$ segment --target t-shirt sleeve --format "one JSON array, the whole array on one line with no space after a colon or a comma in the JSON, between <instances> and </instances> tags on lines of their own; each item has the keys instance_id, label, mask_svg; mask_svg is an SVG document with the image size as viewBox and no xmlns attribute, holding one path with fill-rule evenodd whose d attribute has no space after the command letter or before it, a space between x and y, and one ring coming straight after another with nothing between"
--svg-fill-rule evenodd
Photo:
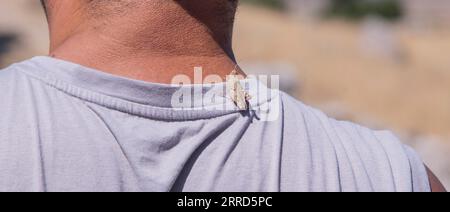
<instances>
[{"instance_id":1,"label":"t-shirt sleeve","mask_svg":"<svg viewBox=\"0 0 450 212\"><path fill-rule=\"evenodd\" d=\"M406 192L430 192L431 190L429 181L425 165L415 150L414 150L409 146L405 145L392 133L388 131L377 131L375 133L377 138L381 143L383 145L388 157L390 158L394 181L395 181L397 191Z\"/></svg>"},{"instance_id":2,"label":"t-shirt sleeve","mask_svg":"<svg viewBox=\"0 0 450 212\"><path fill-rule=\"evenodd\" d=\"M412 187L414 192L431 192L430 184L427 172L425 165L422 160L416 152L417 151L413 150L410 146L404 145L403 147L406 154L409 160L411 171L412 183Z\"/></svg>"}]
</instances>

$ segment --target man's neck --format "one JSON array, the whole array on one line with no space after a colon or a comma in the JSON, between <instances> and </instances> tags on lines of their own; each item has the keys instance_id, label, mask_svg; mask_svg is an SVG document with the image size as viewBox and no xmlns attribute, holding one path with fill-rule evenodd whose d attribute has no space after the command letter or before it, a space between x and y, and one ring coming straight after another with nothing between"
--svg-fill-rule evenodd
<instances>
[{"instance_id":1,"label":"man's neck","mask_svg":"<svg viewBox=\"0 0 450 212\"><path fill-rule=\"evenodd\" d=\"M231 46L231 37L232 25L219 29L212 29L208 23L203 23L181 7L174 5L170 8L164 8L167 13L163 14L134 11L133 13L114 16L104 20L75 25L72 29L61 32L52 32L52 39L51 56L120 76L144 81L162 83L170 83L175 76L182 74L189 76L193 81L194 77L194 67L202 67L204 76L214 74L225 78L236 66ZM61 26L51 26L51 28L60 28ZM70 35L64 35L64 32L70 32Z\"/></svg>"}]
</instances>

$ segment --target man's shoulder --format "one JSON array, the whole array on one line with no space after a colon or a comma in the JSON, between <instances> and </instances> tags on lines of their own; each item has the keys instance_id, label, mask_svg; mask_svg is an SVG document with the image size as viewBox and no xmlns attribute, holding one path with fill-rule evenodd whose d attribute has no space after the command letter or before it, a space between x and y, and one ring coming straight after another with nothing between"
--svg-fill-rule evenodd
<instances>
[{"instance_id":1,"label":"man's shoulder","mask_svg":"<svg viewBox=\"0 0 450 212\"><path fill-rule=\"evenodd\" d=\"M20 62L14 63L4 68L0 69L0 86L4 86L4 88L7 84L7 82L15 82L16 80L23 79L25 76L23 70L27 69L32 67L28 65L30 60L25 60Z\"/></svg>"},{"instance_id":2,"label":"man's shoulder","mask_svg":"<svg viewBox=\"0 0 450 212\"><path fill-rule=\"evenodd\" d=\"M351 164L350 169L360 169L374 176L369 176L369 178L379 177L380 173L390 177L392 181L402 182L397 185L397 190L408 191L412 190L423 191L429 191L426 171L423 162L415 151L411 148L403 144L394 133L384 130L374 130L353 122L337 120L328 116L323 112L317 109L303 103L286 94L282 94L282 98L284 114L284 125L287 131L296 135L289 138L296 139L302 138L300 142L307 142L313 152L333 154L340 164L345 163ZM382 184L379 188L383 188Z\"/></svg>"},{"instance_id":3,"label":"man's shoulder","mask_svg":"<svg viewBox=\"0 0 450 212\"><path fill-rule=\"evenodd\" d=\"M8 106L5 105L13 105L19 102L20 99L25 96L25 93L33 90L27 89L30 84L30 80L29 76L22 71L27 68L25 60L24 62L16 63L9 66L5 68L0 70L0 100L2 101L0 104L0 109L4 109Z\"/></svg>"},{"instance_id":4,"label":"man's shoulder","mask_svg":"<svg viewBox=\"0 0 450 212\"><path fill-rule=\"evenodd\" d=\"M17 84L27 78L23 71L26 68L27 60L7 66L6 68L0 69L0 94L5 93L5 91L13 89Z\"/></svg>"},{"instance_id":5,"label":"man's shoulder","mask_svg":"<svg viewBox=\"0 0 450 212\"><path fill-rule=\"evenodd\" d=\"M10 65L4 68L0 68L0 80L3 80L3 82L6 78L14 76L15 73L16 75L17 68L17 64L13 64L11 65Z\"/></svg>"},{"instance_id":6,"label":"man's shoulder","mask_svg":"<svg viewBox=\"0 0 450 212\"><path fill-rule=\"evenodd\" d=\"M283 103L284 119L298 127L300 125L306 129L309 133L324 134L327 138L333 142L350 142L360 144L365 144L369 145L375 143L387 146L392 145L401 145L401 143L397 137L392 132L385 130L379 130L371 129L360 124L344 120L339 120L331 117L322 111L306 104L285 93L281 92L281 98Z\"/></svg>"},{"instance_id":7,"label":"man's shoulder","mask_svg":"<svg viewBox=\"0 0 450 212\"><path fill-rule=\"evenodd\" d=\"M20 74L18 69L17 64L13 64L3 69L0 69L0 95L5 94L7 90L8 91L12 89L12 85L20 78Z\"/></svg>"}]
</instances>

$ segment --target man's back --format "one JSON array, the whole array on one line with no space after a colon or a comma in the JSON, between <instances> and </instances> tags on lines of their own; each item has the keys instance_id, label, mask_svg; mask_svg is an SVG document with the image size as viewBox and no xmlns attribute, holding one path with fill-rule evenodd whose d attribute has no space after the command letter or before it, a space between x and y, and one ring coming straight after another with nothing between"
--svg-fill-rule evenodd
<instances>
[{"instance_id":1,"label":"man's back","mask_svg":"<svg viewBox=\"0 0 450 212\"><path fill-rule=\"evenodd\" d=\"M182 110L171 105L171 97L181 88L132 80L107 74L71 63L47 57L38 57L9 67L0 72L0 115L0 191L7 191L430 191L429 182L424 165L412 150L402 145L394 136L387 132L377 132L346 122L336 121L282 93L272 92L260 84L258 90L249 93L254 96L261 92L272 93L269 97L250 101L250 112L243 113L238 110L213 110L219 105L202 105L202 109ZM269 121L260 118L260 112L267 108L278 117ZM248 80L251 86L259 83L254 80ZM202 101L193 95L192 101ZM229 99L222 104L234 104Z\"/></svg>"}]
</instances>

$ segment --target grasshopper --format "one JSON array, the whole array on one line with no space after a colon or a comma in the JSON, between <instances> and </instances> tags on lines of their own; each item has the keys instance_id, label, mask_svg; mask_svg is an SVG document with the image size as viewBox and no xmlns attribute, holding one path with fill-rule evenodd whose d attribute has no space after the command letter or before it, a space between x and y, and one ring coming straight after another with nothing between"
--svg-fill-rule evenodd
<instances>
[{"instance_id":1,"label":"grasshopper","mask_svg":"<svg viewBox=\"0 0 450 212\"><path fill-rule=\"evenodd\" d=\"M229 90L228 90L231 100L235 103L239 110L240 110L244 111L249 109L248 101L252 98L248 92L244 90L244 89L240 83L240 78L238 73L236 70L232 70L234 71L228 76L227 77L227 81L228 85L227 86Z\"/></svg>"}]
</instances>

